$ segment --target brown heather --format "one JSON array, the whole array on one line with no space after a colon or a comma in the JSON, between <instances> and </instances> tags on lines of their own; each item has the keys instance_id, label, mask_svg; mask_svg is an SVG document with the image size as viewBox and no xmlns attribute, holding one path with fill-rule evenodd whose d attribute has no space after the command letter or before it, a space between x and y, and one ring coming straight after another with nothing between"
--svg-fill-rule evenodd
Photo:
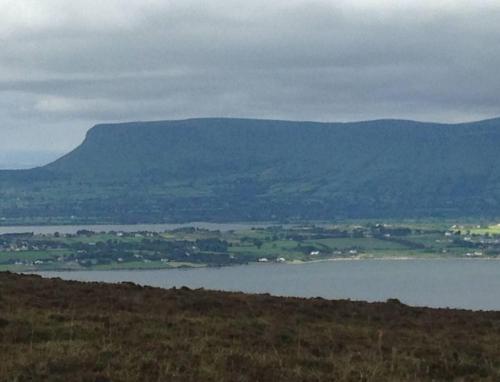
<instances>
[{"instance_id":1,"label":"brown heather","mask_svg":"<svg viewBox=\"0 0 500 382\"><path fill-rule=\"evenodd\" d=\"M478 312L407 307L396 300L380 303L273 297L268 295L252 295L187 289L165 290L128 284L80 283L0 272L0 381L249 381L457 381L500 381L500 312Z\"/></svg>"}]
</instances>

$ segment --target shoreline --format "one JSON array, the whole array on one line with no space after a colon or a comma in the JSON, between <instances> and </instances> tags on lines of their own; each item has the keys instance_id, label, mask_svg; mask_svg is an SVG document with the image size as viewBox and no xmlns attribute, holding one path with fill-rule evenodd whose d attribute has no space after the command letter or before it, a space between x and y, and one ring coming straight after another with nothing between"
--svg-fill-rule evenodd
<instances>
[{"instance_id":1,"label":"shoreline","mask_svg":"<svg viewBox=\"0 0 500 382\"><path fill-rule=\"evenodd\" d=\"M252 262L245 264L237 264L216 266L210 265L185 265L177 267L146 267L142 268L132 267L128 268L92 269L85 269L87 268L77 269L72 268L64 269L59 268L55 269L31 270L4 270L10 272L24 274L34 274L58 272L103 272L132 271L172 271L179 270L184 271L204 269L216 269L238 267L245 267L251 265L259 266L284 265L303 265L328 262L350 262L393 261L397 262L412 261L496 261L500 261L500 258L486 257L477 257L473 258L461 257L412 257L402 256L400 257L347 258L340 258L318 259L306 261L298 260L294 260L283 262L270 262L266 263L258 262Z\"/></svg>"}]
</instances>

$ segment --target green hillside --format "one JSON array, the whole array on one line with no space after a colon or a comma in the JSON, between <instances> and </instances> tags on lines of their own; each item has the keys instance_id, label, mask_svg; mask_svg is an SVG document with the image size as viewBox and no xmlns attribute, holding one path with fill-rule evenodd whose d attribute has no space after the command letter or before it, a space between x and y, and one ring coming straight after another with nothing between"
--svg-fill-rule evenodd
<instances>
[{"instance_id":1,"label":"green hillside","mask_svg":"<svg viewBox=\"0 0 500 382\"><path fill-rule=\"evenodd\" d=\"M24 171L0 171L0 217L24 219L50 218L130 222L143 221L320 219L371 217L413 217L500 216L500 169L496 164L500 146L500 119L452 125L395 120L382 120L352 123L321 123L236 119L192 119L188 120L98 125L91 129L82 145L70 153L45 167Z\"/></svg>"}]
</instances>

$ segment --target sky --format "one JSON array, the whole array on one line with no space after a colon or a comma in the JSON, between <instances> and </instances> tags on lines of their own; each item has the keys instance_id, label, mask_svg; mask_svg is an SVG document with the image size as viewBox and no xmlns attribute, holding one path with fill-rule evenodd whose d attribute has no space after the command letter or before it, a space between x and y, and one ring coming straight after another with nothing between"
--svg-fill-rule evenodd
<instances>
[{"instance_id":1,"label":"sky","mask_svg":"<svg viewBox=\"0 0 500 382\"><path fill-rule=\"evenodd\" d=\"M265 118L324 121L349 121L382 118L398 118L446 122L468 121L500 116L500 1L320 0L219 0L203 1L181 0L0 0L0 150L4 157L12 153L46 152L61 153L72 149L84 139L85 132L96 123L144 120L176 119L208 116Z\"/></svg>"}]
</instances>

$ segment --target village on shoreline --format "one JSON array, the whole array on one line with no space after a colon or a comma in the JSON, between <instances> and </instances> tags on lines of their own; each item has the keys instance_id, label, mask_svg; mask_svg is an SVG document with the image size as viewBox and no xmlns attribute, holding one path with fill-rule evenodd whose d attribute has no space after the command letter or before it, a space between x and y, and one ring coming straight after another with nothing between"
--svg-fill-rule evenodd
<instances>
[{"instance_id":1,"label":"village on shoreline","mask_svg":"<svg viewBox=\"0 0 500 382\"><path fill-rule=\"evenodd\" d=\"M163 269L189 267L226 266L253 263L267 264L271 263L300 264L307 262L350 260L398 260L459 258L468 259L500 259L500 225L464 225L438 226L434 224L386 224L374 223L354 224L324 225L305 224L292 226L275 225L226 230L186 227L158 232L141 230L136 232L79 230L74 233L44 233L22 232L0 234L0 270L23 271L143 269Z\"/></svg>"}]
</instances>

